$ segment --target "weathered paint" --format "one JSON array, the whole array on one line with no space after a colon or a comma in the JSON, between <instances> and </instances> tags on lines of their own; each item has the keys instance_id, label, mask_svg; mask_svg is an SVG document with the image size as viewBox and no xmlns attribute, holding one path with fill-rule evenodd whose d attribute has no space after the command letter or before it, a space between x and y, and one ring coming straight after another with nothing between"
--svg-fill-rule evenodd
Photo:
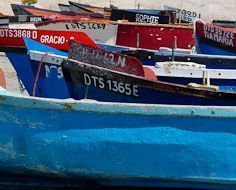
<instances>
[{"instance_id":1,"label":"weathered paint","mask_svg":"<svg viewBox=\"0 0 236 190\"><path fill-rule=\"evenodd\" d=\"M106 43L109 45L115 45L131 47L148 49L155 50L159 50L160 47L167 47L171 48L175 42L175 37L177 40L177 47L179 48L192 49L195 43L194 40L194 35L193 28L190 26L173 25L165 24L158 24L138 23L124 22L120 23L112 21L96 20L91 20L86 21L74 21L70 22L66 21L59 21L47 22L36 24L36 27L40 29L48 29L67 30L86 31L91 38L95 41L99 43ZM96 24L105 24L105 30L89 29L89 23L91 23L96 28L97 28Z\"/></svg>"},{"instance_id":2,"label":"weathered paint","mask_svg":"<svg viewBox=\"0 0 236 190\"><path fill-rule=\"evenodd\" d=\"M24 85L30 95L32 95L33 91L34 82L35 78L35 74L37 73L38 65L31 65L31 61L30 58L27 53L7 52L6 51L6 55L10 61L17 73L19 78L20 78ZM27 38L25 38L25 45L28 50L35 51L39 51L43 54L50 52L57 55L62 56L67 56L67 53L60 51L45 45L32 40ZM50 88L56 93L63 98L68 98L66 88L64 89L59 88L55 85L50 86ZM40 85L37 85L36 97L37 96L43 96L43 95L40 88ZM38 83L41 84L41 78L39 78ZM44 82L44 80L42 77L42 82ZM63 91L60 93L61 90L65 90ZM39 62L40 61L36 62L39 63ZM44 96L44 97L48 97L46 96ZM33 67L34 69L31 68ZM54 90L57 89L56 91Z\"/></svg>"},{"instance_id":3,"label":"weathered paint","mask_svg":"<svg viewBox=\"0 0 236 190\"><path fill-rule=\"evenodd\" d=\"M236 131L235 127L236 117L236 107L209 107L165 105L128 104L114 103L106 103L89 100L76 101L72 99L61 100L55 99L32 98L10 93L1 89L0 94L0 122L0 170L11 174L19 172L23 175L29 173L47 176L59 176L64 179L86 177L95 179L99 182L108 183L109 185L126 184L134 186L159 185L164 181L166 186L196 187L207 188L212 186L224 189L228 187L236 188L236 162L235 157Z\"/></svg>"},{"instance_id":4,"label":"weathered paint","mask_svg":"<svg viewBox=\"0 0 236 190\"><path fill-rule=\"evenodd\" d=\"M210 86L186 85L179 85L181 84L163 82L158 80L151 80L143 77L132 75L93 65L76 61L72 59L69 59L62 64L63 73L68 85L73 83L73 87L70 86L70 93L73 99L81 99L81 95L84 95L84 85L89 86L88 94L88 98L104 101L145 103L189 105L219 105L223 106L228 105L236 105L236 93L232 92L223 91L213 88Z\"/></svg>"},{"instance_id":5,"label":"weathered paint","mask_svg":"<svg viewBox=\"0 0 236 190\"><path fill-rule=\"evenodd\" d=\"M207 54L219 55L223 55L236 56L236 29L232 28L225 28L208 23L204 23L203 21L199 20L198 19L195 23L195 31L196 49L198 53Z\"/></svg>"},{"instance_id":6,"label":"weathered paint","mask_svg":"<svg viewBox=\"0 0 236 190\"><path fill-rule=\"evenodd\" d=\"M109 23L108 21L102 20L98 20L92 19L94 20L86 20L74 21L58 20L46 22L39 23L35 24L36 27L41 30L52 30L73 31L78 31L86 33L91 39L97 43L104 43L108 45L113 45L116 43L116 39L118 27L118 25L114 23Z\"/></svg>"},{"instance_id":7,"label":"weathered paint","mask_svg":"<svg viewBox=\"0 0 236 190\"><path fill-rule=\"evenodd\" d=\"M158 50L161 47L167 47L172 48L175 42L175 37L177 40L177 47L179 48L192 49L192 48L195 44L193 36L194 32L193 33L193 28L188 26L171 25L163 24L152 24L132 23L124 22L118 25L118 30L116 44L117 45L133 47L137 47L137 43L139 48Z\"/></svg>"},{"instance_id":8,"label":"weathered paint","mask_svg":"<svg viewBox=\"0 0 236 190\"><path fill-rule=\"evenodd\" d=\"M69 59L73 59L82 62L89 63L93 65L96 65L122 72L139 76L144 76L144 72L143 67L140 61L137 59L133 57L110 51L84 44L79 42L73 41L71 41L70 46L68 53L68 57Z\"/></svg>"}]
</instances>

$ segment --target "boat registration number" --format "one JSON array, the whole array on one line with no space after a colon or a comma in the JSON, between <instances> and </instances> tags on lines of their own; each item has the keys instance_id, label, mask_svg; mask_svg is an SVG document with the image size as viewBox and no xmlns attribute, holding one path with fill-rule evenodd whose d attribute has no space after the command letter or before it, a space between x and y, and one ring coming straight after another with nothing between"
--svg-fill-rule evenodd
<instances>
[{"instance_id":1,"label":"boat registration number","mask_svg":"<svg viewBox=\"0 0 236 190\"><path fill-rule=\"evenodd\" d=\"M91 86L102 89L106 90L120 93L125 95L138 97L139 95L139 90L137 85L130 84L114 80L106 79L102 77L95 76L86 74L87 73L83 73L83 83L86 85Z\"/></svg>"},{"instance_id":2,"label":"boat registration number","mask_svg":"<svg viewBox=\"0 0 236 190\"><path fill-rule=\"evenodd\" d=\"M82 22L78 23L69 23L65 24L67 30L77 29L81 29L83 30L87 29L94 30L104 30L106 26L106 24L100 23L87 23Z\"/></svg>"},{"instance_id":3,"label":"boat registration number","mask_svg":"<svg viewBox=\"0 0 236 190\"><path fill-rule=\"evenodd\" d=\"M16 38L20 38L25 37L33 39L37 39L38 33L37 35L37 31L27 30L11 29L0 29L0 37L8 37L12 38L12 37Z\"/></svg>"}]
</instances>

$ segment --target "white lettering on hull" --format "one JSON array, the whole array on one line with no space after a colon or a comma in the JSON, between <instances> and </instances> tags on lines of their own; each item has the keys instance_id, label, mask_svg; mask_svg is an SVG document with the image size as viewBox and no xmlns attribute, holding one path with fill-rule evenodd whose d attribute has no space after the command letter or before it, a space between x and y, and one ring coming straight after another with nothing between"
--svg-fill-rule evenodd
<instances>
[{"instance_id":1,"label":"white lettering on hull","mask_svg":"<svg viewBox=\"0 0 236 190\"><path fill-rule=\"evenodd\" d=\"M126 83L120 82L113 80L107 80L101 77L89 75L85 73L83 74L84 78L84 84L88 86L91 86L99 88L104 90L105 89L111 91L120 93L125 95L138 97L139 96L138 91L139 93L138 87L137 85L133 85Z\"/></svg>"},{"instance_id":2,"label":"white lettering on hull","mask_svg":"<svg viewBox=\"0 0 236 190\"><path fill-rule=\"evenodd\" d=\"M63 44L67 41L66 40L64 36L56 36L46 35L42 35L40 38L40 42L43 43L53 44L57 44L61 45L59 44Z\"/></svg>"},{"instance_id":3,"label":"white lettering on hull","mask_svg":"<svg viewBox=\"0 0 236 190\"><path fill-rule=\"evenodd\" d=\"M213 26L210 26L205 24L203 30L204 28L204 36L206 39L210 39L211 40L222 44L225 45L232 47L235 47L234 42L234 33L230 31L226 30L222 30L221 28L217 28Z\"/></svg>"},{"instance_id":4,"label":"white lettering on hull","mask_svg":"<svg viewBox=\"0 0 236 190\"><path fill-rule=\"evenodd\" d=\"M136 14L136 22L141 23L153 23L158 24L159 20L159 17L157 16L146 15L140 14Z\"/></svg>"},{"instance_id":5,"label":"white lettering on hull","mask_svg":"<svg viewBox=\"0 0 236 190\"><path fill-rule=\"evenodd\" d=\"M28 37L26 38L36 39L38 35L37 32L37 31L22 30L12 29L0 29L0 37L4 37L17 38Z\"/></svg>"}]
</instances>

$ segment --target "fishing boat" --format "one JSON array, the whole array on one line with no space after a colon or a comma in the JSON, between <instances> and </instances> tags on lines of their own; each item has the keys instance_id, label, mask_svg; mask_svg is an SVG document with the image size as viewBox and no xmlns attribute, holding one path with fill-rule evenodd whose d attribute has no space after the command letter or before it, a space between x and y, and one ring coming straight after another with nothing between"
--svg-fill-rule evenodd
<instances>
[{"instance_id":1,"label":"fishing boat","mask_svg":"<svg viewBox=\"0 0 236 190\"><path fill-rule=\"evenodd\" d=\"M105 20L97 20L93 19L89 20L80 20L82 19L75 21L65 21L67 20L61 21L63 20L57 21L50 21L38 23L35 24L35 27L41 30L55 30L74 31L78 31L86 33L94 42L108 45L112 45L116 44L116 41L118 29L118 24L114 22L109 22Z\"/></svg>"},{"instance_id":2,"label":"fishing boat","mask_svg":"<svg viewBox=\"0 0 236 190\"><path fill-rule=\"evenodd\" d=\"M11 7L13 12L15 16L20 15L32 15L30 13L24 10L22 5L20 4L11 4ZM31 7L33 7L32 5Z\"/></svg>"},{"instance_id":3,"label":"fishing boat","mask_svg":"<svg viewBox=\"0 0 236 190\"><path fill-rule=\"evenodd\" d=\"M64 12L51 10L45 9L37 8L33 6L29 6L23 5L12 4L12 8L15 15L25 15L23 14L30 15L34 15L41 16L48 19L55 20L71 20L69 21L77 20L83 18L98 18L96 19L102 18L104 19L102 14L90 14L84 13L78 14L71 12Z\"/></svg>"},{"instance_id":4,"label":"fishing boat","mask_svg":"<svg viewBox=\"0 0 236 190\"><path fill-rule=\"evenodd\" d=\"M72 97L76 99L81 99L89 95L90 98L106 101L113 99L100 90L95 88L89 88L89 93L86 93L87 89L85 85L75 85L74 81L65 81L61 66L62 62L67 59L67 54L55 50L32 40L25 38L25 41L28 51L21 60L21 63L18 62L19 59L16 53L11 60L13 65L18 65L17 73L24 79L23 82L29 94L35 96L57 98L67 98ZM228 69L229 70L211 70L204 68L194 66L194 67L189 66L185 63L182 63L186 68L177 65L177 68L170 67L166 68L162 67L144 67L137 59L112 52L109 52L95 47L83 45L84 49L83 52L90 52L83 62L91 62L96 65L98 61L104 63L111 65L109 68L117 71L142 77L146 77L146 79L152 79L156 82L158 75L158 85L160 86L165 85L163 81L171 82L176 84L167 84L166 83L167 89L169 85L173 88L179 88L178 84L182 84L186 85L186 89L191 88L199 89L204 88L214 90L223 91L227 91L231 93L235 91L236 82L235 77L236 71ZM119 97L119 101L144 101L136 97L132 99L132 95L131 98L124 96ZM149 103L163 101L161 98L156 100L150 92L149 92L152 98L148 98ZM27 80L20 66L24 65L25 71L31 73L31 76L27 75ZM78 59L77 56L81 57L81 50L75 52L73 58ZM205 86L197 85L187 86L189 82L198 82L198 84L202 84ZM95 60L91 52L94 52L98 56ZM76 70L71 71L76 77L77 75ZM143 96L147 91L141 90ZM162 98L167 102L172 102L168 99ZM220 87L210 86L211 85L217 85ZM201 93L196 91L192 90L196 93ZM110 96L114 96L112 92ZM44 53L46 52L52 52L50 53ZM83 76L80 73L79 76ZM186 102L187 105L190 102ZM159 89L163 90L162 87Z\"/></svg>"},{"instance_id":5,"label":"fishing boat","mask_svg":"<svg viewBox=\"0 0 236 190\"><path fill-rule=\"evenodd\" d=\"M37 41L47 45L63 51L67 51L69 46L69 41L72 39L77 40L81 40L86 44L94 45L94 43L88 36L88 35L82 32L64 31L41 30L27 29L22 29L4 28L0 28L0 47L1 51L15 50L16 52L20 52L21 50L25 48L25 44L23 38L26 37Z\"/></svg>"},{"instance_id":6,"label":"fishing boat","mask_svg":"<svg viewBox=\"0 0 236 190\"><path fill-rule=\"evenodd\" d=\"M95 15L95 13L92 13L86 16L84 12L82 15L71 15L65 14L65 15L60 12L26 6L22 6L18 5L17 7L26 11L32 15L37 15L54 20L55 21L41 23L36 25L37 28L43 30L73 30L89 32L90 31L91 38L96 42L102 43L107 42L107 35L109 34L109 39L112 39L108 43L108 45L115 45L133 47L137 48L152 49L158 50L161 47L167 47L171 48L176 38L177 40L176 44L178 48L183 48L190 49L194 46L193 29L191 26L174 25L164 24L133 23L129 22L119 22L109 21L104 18ZM103 32L104 29L105 35ZM91 31L93 30L97 32Z\"/></svg>"},{"instance_id":7,"label":"fishing boat","mask_svg":"<svg viewBox=\"0 0 236 190\"><path fill-rule=\"evenodd\" d=\"M123 22L119 22L109 21L104 18L97 16L93 13L86 16L85 13L81 15L74 15L62 14L61 12L42 9L27 6L23 6L17 5L20 10L24 10L28 12L28 14L42 16L53 20L55 21L45 22L36 25L37 28L43 30L69 30L84 31L89 34L92 39L96 42L100 43L108 43L108 45L115 45L131 47L157 50L161 47L167 47L171 48L176 38L177 40L176 44L178 48L192 49L194 45L193 30L191 26L174 25L164 24L156 24ZM107 38L112 39L107 42Z\"/></svg>"},{"instance_id":8,"label":"fishing boat","mask_svg":"<svg viewBox=\"0 0 236 190\"><path fill-rule=\"evenodd\" d=\"M193 32L192 27L188 26L173 25L163 24L156 24L132 23L128 23L124 22L119 24L118 29L116 44L117 45L133 47L139 48L150 49L158 50L161 47L167 47L171 48L173 45L175 41L176 38L177 40L176 44L178 48L192 49L195 43L193 37Z\"/></svg>"},{"instance_id":9,"label":"fishing boat","mask_svg":"<svg viewBox=\"0 0 236 190\"><path fill-rule=\"evenodd\" d=\"M31 176L58 179L65 180L69 183L71 178L77 181L91 180L106 186L155 187L218 189L235 189L235 185L236 162L234 158L236 140L235 121L236 112L235 107L225 107L169 105L109 103L99 102L90 99L77 101L70 99L61 100L29 97L12 93L0 88L1 129L0 140L0 164L1 176Z\"/></svg>"},{"instance_id":10,"label":"fishing boat","mask_svg":"<svg viewBox=\"0 0 236 190\"><path fill-rule=\"evenodd\" d=\"M208 54L219 55L223 55L236 56L236 29L232 28L225 28L208 23L204 23L203 21L199 20L198 19L195 23L195 33L196 47L197 53Z\"/></svg>"},{"instance_id":11,"label":"fishing boat","mask_svg":"<svg viewBox=\"0 0 236 190\"><path fill-rule=\"evenodd\" d=\"M231 105L235 105L236 95L234 92L228 92L219 90L219 87L211 86L205 86L197 84L179 85L174 83L170 83L154 80L149 80L143 77L130 76L130 75L98 67L85 63L73 62L70 59L62 65L63 73L67 83L65 84L70 84L70 93L72 98L79 99L83 97L93 98L100 101L104 101L136 103L143 103L152 104L159 103L166 104L201 105L217 105L222 106Z\"/></svg>"},{"instance_id":12,"label":"fishing boat","mask_svg":"<svg viewBox=\"0 0 236 190\"><path fill-rule=\"evenodd\" d=\"M52 98L69 98L71 97L62 73L61 64L64 60L68 58L67 53L58 50L47 46L33 40L26 38L24 38L25 45L27 49L27 52L18 53L12 52L7 52L6 55L10 60L15 69L29 94L32 96ZM107 57L112 61L113 60L122 65L127 62L124 68L123 66L121 72L133 73L137 75L143 75L143 71L142 64L135 58L127 56L117 54L110 52ZM99 49L100 54L102 51L104 55L108 53L106 50ZM94 46L98 49L95 43Z\"/></svg>"},{"instance_id":13,"label":"fishing boat","mask_svg":"<svg viewBox=\"0 0 236 190\"><path fill-rule=\"evenodd\" d=\"M69 59L62 64L62 68L65 79L70 85L70 91L72 97L76 99L80 99L81 95L86 96L89 98L101 101L128 102L173 104L208 105L234 105L236 101L236 93L232 92L221 91L218 86L200 85L196 84L180 85L173 83L168 83L157 80L155 74L151 69L147 70L144 66L144 76L139 76L118 71L115 69L121 65L115 64L115 68L100 59L99 54L94 54L94 49L92 50L92 48L76 42L72 42L69 51ZM151 78L146 77L151 75ZM72 83L73 87L71 87Z\"/></svg>"},{"instance_id":14,"label":"fishing boat","mask_svg":"<svg viewBox=\"0 0 236 190\"><path fill-rule=\"evenodd\" d=\"M193 36L193 28L190 26L173 25L165 24L156 24L124 22L120 22L101 20L81 20L79 21L56 21L39 23L35 24L38 29L54 30L69 30L84 31L89 33L91 38L96 42L101 43L105 41L105 43L107 38L112 39L108 41L108 45L115 45L122 46L155 50L159 50L160 47L167 47L171 48L176 41L176 47L188 49L192 49L195 43ZM104 36L103 31L105 34Z\"/></svg>"},{"instance_id":15,"label":"fishing boat","mask_svg":"<svg viewBox=\"0 0 236 190\"><path fill-rule=\"evenodd\" d=\"M64 31L54 31L23 29L9 29L0 29L0 50L6 53L6 55L12 64L17 73L19 78L22 82L30 95L33 95L33 92L35 76L29 63L29 59L27 53L26 47L22 36L26 36L49 46L51 46L43 49L37 44L31 44L31 50L40 51L44 53L55 53L62 56L68 54L63 51L68 51L69 43L70 39L76 39L82 41L86 44L88 43L95 44L86 34L78 32ZM35 88L35 94L38 96L42 96L39 88ZM52 85L51 88L57 88ZM58 93L59 98L61 93ZM51 47L57 48L55 49L49 47Z\"/></svg>"},{"instance_id":16,"label":"fishing boat","mask_svg":"<svg viewBox=\"0 0 236 190\"><path fill-rule=\"evenodd\" d=\"M109 8L107 7L100 7L83 4L75 2L69 1L70 6L70 10L73 12L80 13L99 13L103 14L107 17L110 17L110 20L116 21L119 20L127 20L131 22L136 22L136 16L138 18L137 22L141 23L145 22L141 20L146 20L146 23L151 23L168 24L170 20L171 23L175 23L176 20L175 20L173 11L168 11L153 9L119 9L113 5L111 4ZM148 17L149 15L149 19L141 19L144 17ZM168 16L172 18L169 19ZM158 16L160 17L158 19L157 15Z\"/></svg>"}]
</instances>

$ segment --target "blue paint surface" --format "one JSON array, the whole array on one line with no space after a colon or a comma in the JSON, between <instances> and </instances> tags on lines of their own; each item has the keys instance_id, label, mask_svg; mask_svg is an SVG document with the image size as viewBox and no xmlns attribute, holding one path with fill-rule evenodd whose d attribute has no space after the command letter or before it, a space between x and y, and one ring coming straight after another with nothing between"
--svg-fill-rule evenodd
<instances>
[{"instance_id":1,"label":"blue paint surface","mask_svg":"<svg viewBox=\"0 0 236 190\"><path fill-rule=\"evenodd\" d=\"M197 34L195 38L196 42L197 47L196 45L196 47L197 53L204 54L218 55L231 56L236 56L236 53L234 49L234 51L228 50L225 48L225 50L222 46L221 48L206 42L202 41L200 37Z\"/></svg>"},{"instance_id":2,"label":"blue paint surface","mask_svg":"<svg viewBox=\"0 0 236 190\"><path fill-rule=\"evenodd\" d=\"M67 53L63 52L51 47L43 44L34 40L24 37L23 40L24 38L24 42L27 50L31 50L35 51L46 52L44 53L48 52L53 53L57 55L65 56L69 55Z\"/></svg>"},{"instance_id":3,"label":"blue paint surface","mask_svg":"<svg viewBox=\"0 0 236 190\"><path fill-rule=\"evenodd\" d=\"M30 62L28 55L25 53L10 52L6 52L6 55L17 73L18 78L22 81L26 89L31 96L33 92L34 80L35 78L33 73L31 69ZM40 97L40 93L38 88L36 88L36 95Z\"/></svg>"},{"instance_id":4,"label":"blue paint surface","mask_svg":"<svg viewBox=\"0 0 236 190\"><path fill-rule=\"evenodd\" d=\"M139 88L139 97L129 96L117 93L105 91L92 87L88 87L88 93L87 98L89 98L101 101L105 101L139 103L148 103L175 104L198 105L236 105L236 100L214 100L177 94L154 90L146 88ZM64 78L58 78L57 70L60 69L60 65L54 65L57 69L53 70L47 78L46 76L45 65L50 66L54 64L44 63L40 73L38 81L37 86L36 96L40 97L53 98L60 98L62 99L71 97L75 99L82 99L86 97L86 87L81 84L73 84L64 80ZM23 82L30 95L32 94L33 85L35 78L39 65L39 61L31 61L26 54L21 54L11 53L11 60L19 76ZM25 38L25 43L28 50L32 50L44 52L50 52L54 53L58 55L66 56L67 54L32 40ZM235 85L234 81L231 81L229 85L228 79L222 87L223 90L234 91ZM227 85L230 88L226 88Z\"/></svg>"},{"instance_id":5,"label":"blue paint surface","mask_svg":"<svg viewBox=\"0 0 236 190\"><path fill-rule=\"evenodd\" d=\"M28 54L27 56L27 53L5 52L8 58L17 72L18 76L22 81L26 89L31 96L33 93L33 88L36 75L39 66L39 62L34 61L30 60ZM37 85L36 92L36 96L39 97L47 97L62 98L66 98L70 97L66 86L65 83L64 79L60 80L57 79L57 73L56 73L52 71L50 77L49 82L48 80L45 76L45 64L47 63L43 63L43 66L41 70ZM48 52L56 54L56 55L67 56L67 53L58 50L45 45L30 39L26 38L24 38L25 45L27 50L40 51L38 52L48 53Z\"/></svg>"},{"instance_id":6,"label":"blue paint surface","mask_svg":"<svg viewBox=\"0 0 236 190\"><path fill-rule=\"evenodd\" d=\"M236 53L234 56L225 54L226 53L220 54L213 53L211 54L206 52L202 54L202 51L198 51L198 53L190 53L192 54L181 52L182 53L176 52L174 54L174 59L175 61L188 62L193 62L201 64L206 65L207 68L212 69L236 69L236 63L235 58L236 60ZM143 56L143 57L137 54L136 55L143 65L146 65L155 66L156 62L172 61L171 60L171 52L166 52L166 53L159 51L145 49L142 51L146 51L150 53L153 52L154 55L150 57ZM97 43L100 47L109 51L119 52L131 50L132 48L126 46L108 45L100 43Z\"/></svg>"},{"instance_id":7,"label":"blue paint surface","mask_svg":"<svg viewBox=\"0 0 236 190\"><path fill-rule=\"evenodd\" d=\"M227 106L231 106L236 105L236 100L232 99L222 99L224 98L218 99L211 99L199 97L194 97L192 96L166 92L158 90L155 90L147 88L139 88L138 91L138 97L133 96L129 96L115 92L109 91L104 90L90 86L88 88L87 98L90 99L94 99L99 101L112 102L117 102L136 103L159 104L166 104L189 105L210 105ZM84 85L80 84L73 84L69 83L70 85L68 88L72 98L77 99L81 99L85 98L86 91L86 87ZM235 90L235 86L231 86L232 89L230 89L230 85L228 88L224 87L222 89L224 90L231 91L231 92Z\"/></svg>"},{"instance_id":8,"label":"blue paint surface","mask_svg":"<svg viewBox=\"0 0 236 190\"><path fill-rule=\"evenodd\" d=\"M99 182L107 183L113 185L125 183L134 186L156 185L164 181L166 186L176 187L180 182L182 187L190 187L194 186L207 188L212 185L224 189L228 187L236 188L236 127L236 107L209 107L162 105L128 104L105 103L88 100L81 101L33 98L14 95L5 91L0 91L0 123L0 171L19 172L26 175L29 171L35 174L39 172L45 176L55 175L66 179L71 178L87 177L95 179Z\"/></svg>"}]
</instances>

